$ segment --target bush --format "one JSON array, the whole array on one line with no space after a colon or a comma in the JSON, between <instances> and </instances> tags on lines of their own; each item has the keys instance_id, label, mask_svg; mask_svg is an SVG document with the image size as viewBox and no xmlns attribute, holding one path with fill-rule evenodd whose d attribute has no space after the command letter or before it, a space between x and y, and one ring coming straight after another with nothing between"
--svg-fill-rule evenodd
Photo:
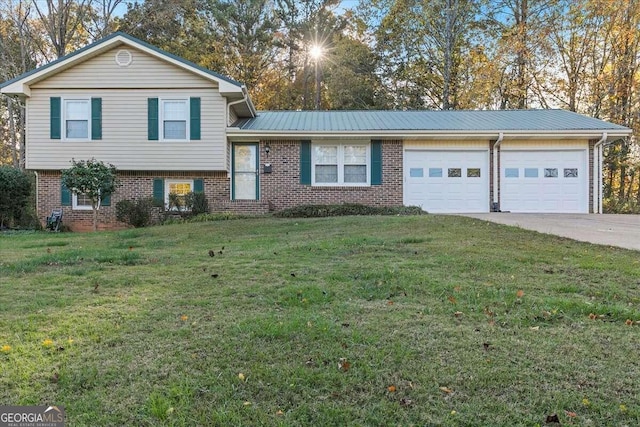
<instances>
[{"instance_id":1,"label":"bush","mask_svg":"<svg viewBox=\"0 0 640 427\"><path fill-rule=\"evenodd\" d=\"M337 216L360 215L418 215L427 214L419 207L375 207L358 204L341 204L339 205L303 205L283 210L275 213L275 217L290 218L302 218L325 217Z\"/></svg>"},{"instance_id":2,"label":"bush","mask_svg":"<svg viewBox=\"0 0 640 427\"><path fill-rule=\"evenodd\" d=\"M208 202L204 193L197 193L191 192L186 195L186 206L189 210L191 216L195 216L208 213L209 211L209 207Z\"/></svg>"},{"instance_id":3,"label":"bush","mask_svg":"<svg viewBox=\"0 0 640 427\"><path fill-rule=\"evenodd\" d=\"M12 226L23 217L29 198L31 190L31 183L27 174L15 168L3 165L0 169L0 227L7 226Z\"/></svg>"},{"instance_id":4,"label":"bush","mask_svg":"<svg viewBox=\"0 0 640 427\"><path fill-rule=\"evenodd\" d=\"M116 203L116 216L117 220L128 224L136 228L145 227L151 224L152 211L153 207L153 197L134 200L123 200Z\"/></svg>"}]
</instances>

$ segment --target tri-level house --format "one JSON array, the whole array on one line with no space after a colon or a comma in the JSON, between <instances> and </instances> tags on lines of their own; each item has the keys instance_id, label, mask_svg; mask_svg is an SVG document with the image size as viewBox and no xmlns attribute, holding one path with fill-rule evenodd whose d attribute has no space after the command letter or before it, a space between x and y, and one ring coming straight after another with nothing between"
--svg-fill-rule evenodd
<instances>
[{"instance_id":1,"label":"tri-level house","mask_svg":"<svg viewBox=\"0 0 640 427\"><path fill-rule=\"evenodd\" d=\"M101 207L101 226L116 227L115 202L152 196L166 208L170 193L204 192L212 211L264 213L301 204L358 203L382 206L417 205L430 212L486 212L493 210L521 212L600 212L602 146L631 134L627 128L562 110L485 111L256 111L246 88L241 83L198 66L123 33L115 33L80 50L0 85L1 94L25 99L27 112L26 168L37 173L37 211L41 221L55 208L64 207L65 223L77 229L90 227L92 209L82 194L73 194L61 185L61 171L71 166L71 160L95 159L116 165L121 186Z\"/></svg>"}]
</instances>

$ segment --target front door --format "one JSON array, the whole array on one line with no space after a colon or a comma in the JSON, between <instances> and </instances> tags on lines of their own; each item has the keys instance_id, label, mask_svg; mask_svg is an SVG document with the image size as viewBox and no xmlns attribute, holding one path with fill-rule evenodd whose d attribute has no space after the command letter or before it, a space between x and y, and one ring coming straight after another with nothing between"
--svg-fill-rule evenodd
<instances>
[{"instance_id":1,"label":"front door","mask_svg":"<svg viewBox=\"0 0 640 427\"><path fill-rule=\"evenodd\" d=\"M241 144L234 144L233 149L233 181L232 186L233 190L232 199L237 200L258 200L258 180L259 176L258 145L253 143L249 144L243 143Z\"/></svg>"}]
</instances>

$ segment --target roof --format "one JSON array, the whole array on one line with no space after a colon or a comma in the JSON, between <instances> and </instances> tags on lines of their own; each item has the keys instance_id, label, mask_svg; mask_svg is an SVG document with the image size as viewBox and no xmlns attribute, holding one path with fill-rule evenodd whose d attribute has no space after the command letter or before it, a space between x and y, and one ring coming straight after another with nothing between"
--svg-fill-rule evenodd
<instances>
[{"instance_id":1,"label":"roof","mask_svg":"<svg viewBox=\"0 0 640 427\"><path fill-rule=\"evenodd\" d=\"M227 133L233 138L239 139L245 137L336 137L392 137L397 138L444 137L497 137L499 133L534 138L557 136L577 138L599 138L606 132L609 139L625 137L631 134L631 129L604 121L561 109L538 110L472 110L392 111L367 110L359 111L261 111L256 118L239 120Z\"/></svg>"},{"instance_id":2,"label":"roof","mask_svg":"<svg viewBox=\"0 0 640 427\"><path fill-rule=\"evenodd\" d=\"M458 111L453 110L441 111L377 111L365 110L363 111L261 111L256 118L241 121L235 125L243 130L280 131L382 131L395 130L472 131L547 130L565 131L572 130L625 131L625 127L564 110L532 110Z\"/></svg>"}]
</instances>

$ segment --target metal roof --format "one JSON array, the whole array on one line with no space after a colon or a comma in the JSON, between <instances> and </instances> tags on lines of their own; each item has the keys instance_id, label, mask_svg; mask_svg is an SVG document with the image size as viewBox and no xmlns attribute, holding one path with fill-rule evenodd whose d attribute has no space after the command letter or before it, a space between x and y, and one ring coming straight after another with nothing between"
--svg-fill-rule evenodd
<instances>
[{"instance_id":1,"label":"metal roof","mask_svg":"<svg viewBox=\"0 0 640 427\"><path fill-rule=\"evenodd\" d=\"M376 111L372 110L354 111L260 111L257 117L238 121L234 126L242 131L267 132L334 132L439 131L449 132L454 131L466 132L513 131L542 131L549 132L584 131L615 131L625 133L630 132L629 128L557 108L548 110L489 110L476 111L458 110L436 111Z\"/></svg>"}]
</instances>

